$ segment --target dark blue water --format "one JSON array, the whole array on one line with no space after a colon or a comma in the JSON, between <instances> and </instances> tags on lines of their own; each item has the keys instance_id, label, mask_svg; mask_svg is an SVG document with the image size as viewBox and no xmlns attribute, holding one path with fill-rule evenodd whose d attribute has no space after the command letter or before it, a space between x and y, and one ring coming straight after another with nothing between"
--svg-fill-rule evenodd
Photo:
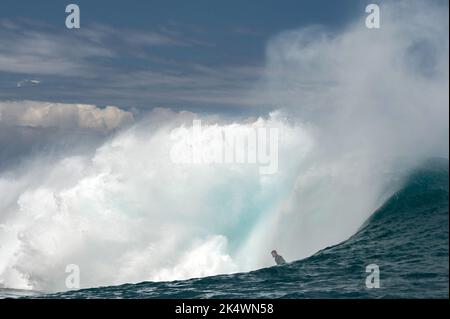
<instances>
[{"instance_id":1,"label":"dark blue water","mask_svg":"<svg viewBox=\"0 0 450 319\"><path fill-rule=\"evenodd\" d=\"M282 266L273 267L250 272L171 282L147 282L66 292L44 296L51 298L293 298L449 298L449 273L448 176L448 160L433 160L412 174L404 187L387 201L367 222L357 234L341 244L327 248L308 258ZM379 265L380 287L370 289L366 288L366 267L369 263Z\"/></svg>"}]
</instances>

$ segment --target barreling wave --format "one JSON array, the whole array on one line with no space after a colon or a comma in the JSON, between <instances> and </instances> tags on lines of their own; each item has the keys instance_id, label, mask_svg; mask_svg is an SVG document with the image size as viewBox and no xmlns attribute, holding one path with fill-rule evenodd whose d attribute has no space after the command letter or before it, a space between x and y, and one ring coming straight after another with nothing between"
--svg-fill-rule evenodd
<instances>
[{"instance_id":1,"label":"barreling wave","mask_svg":"<svg viewBox=\"0 0 450 319\"><path fill-rule=\"evenodd\" d=\"M249 272L170 282L146 282L81 290L44 296L46 298L448 298L449 285L448 228L448 159L432 159L411 174L403 187L385 202L356 234L341 244L324 249L310 257L282 266L276 266ZM380 288L367 289L365 284L366 274L366 266L370 264L377 264L380 270Z\"/></svg>"}]
</instances>

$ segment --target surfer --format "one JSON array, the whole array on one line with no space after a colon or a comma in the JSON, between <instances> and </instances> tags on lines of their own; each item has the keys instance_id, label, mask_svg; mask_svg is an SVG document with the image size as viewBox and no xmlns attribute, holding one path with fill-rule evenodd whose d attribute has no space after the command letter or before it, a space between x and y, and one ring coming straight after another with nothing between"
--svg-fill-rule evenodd
<instances>
[{"instance_id":1,"label":"surfer","mask_svg":"<svg viewBox=\"0 0 450 319\"><path fill-rule=\"evenodd\" d=\"M278 254L276 250L272 250L271 253L272 255L275 259L275 261L277 265L281 265L286 264L286 262L282 256Z\"/></svg>"}]
</instances>

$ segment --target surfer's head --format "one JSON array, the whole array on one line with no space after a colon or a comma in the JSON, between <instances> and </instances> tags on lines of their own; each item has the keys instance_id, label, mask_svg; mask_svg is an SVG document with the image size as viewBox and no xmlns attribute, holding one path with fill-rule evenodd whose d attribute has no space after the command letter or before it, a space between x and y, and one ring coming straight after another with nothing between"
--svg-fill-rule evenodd
<instances>
[{"instance_id":1,"label":"surfer's head","mask_svg":"<svg viewBox=\"0 0 450 319\"><path fill-rule=\"evenodd\" d=\"M278 255L276 250L272 250L271 253L272 256L275 257Z\"/></svg>"}]
</instances>

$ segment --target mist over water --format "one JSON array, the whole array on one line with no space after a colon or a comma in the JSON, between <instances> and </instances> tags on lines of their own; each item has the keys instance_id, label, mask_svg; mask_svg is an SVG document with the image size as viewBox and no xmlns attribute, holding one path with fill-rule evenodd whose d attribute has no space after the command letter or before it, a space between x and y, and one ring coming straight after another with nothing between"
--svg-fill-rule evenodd
<instances>
[{"instance_id":1,"label":"mist over water","mask_svg":"<svg viewBox=\"0 0 450 319\"><path fill-rule=\"evenodd\" d=\"M285 204L259 225L260 230L253 233L248 245L261 253L258 257L263 261L266 251L257 250L257 246L276 247L297 259L309 255L326 246L340 242L352 235L383 201L402 184L403 175L429 157L436 156L448 157L448 15L445 8L414 1L384 4L381 8L383 16L381 30L368 29L363 26L363 17L350 24L344 32L334 33L319 27L284 32L271 40L267 48L267 70L257 87L268 103L282 106L282 110L308 127L315 147L299 165L296 175L296 182ZM255 256L249 258L254 262Z\"/></svg>"},{"instance_id":2,"label":"mist over water","mask_svg":"<svg viewBox=\"0 0 450 319\"><path fill-rule=\"evenodd\" d=\"M289 262L306 257L325 247L338 243L353 235L369 216L402 185L403 179L410 170L430 156L448 157L448 14L441 7L410 1L382 6L383 17L381 30L365 29L362 16L338 34L317 27L288 31L276 36L268 43L265 75L255 86L249 97L274 106L275 111L255 119L244 119L232 123L219 116L199 116L193 113L154 109L132 126L114 133L93 152L79 152L49 162L44 155L31 157L13 178L4 171L0 176L0 285L11 288L29 288L48 291L65 290L66 264L78 264L81 271L81 287L90 287L130 282L172 280L252 270L272 265L270 250L277 249ZM279 128L278 173L262 177L258 172L258 165L240 164L177 164L170 161L171 131L182 126L189 127L194 119L202 119L202 126L225 128L231 125L246 128L275 127Z\"/></svg>"},{"instance_id":3,"label":"mist over water","mask_svg":"<svg viewBox=\"0 0 450 319\"><path fill-rule=\"evenodd\" d=\"M244 270L234 257L256 221L268 215L293 182L290 169L308 149L310 144L305 134L299 129L284 123L274 115L265 120L261 119L247 125L261 126L270 125L280 127L280 171L271 177L259 175L259 165L189 164L175 164L170 160L171 130L184 123L187 127L192 121L194 114L178 114L165 110L155 110L135 126L115 136L98 148L94 156L76 156L68 157L50 166L31 167L30 172L17 181L20 186L5 208L13 209L2 230L5 259L14 265L5 265L2 279L8 286L23 287L30 283L34 289L64 289L66 264L76 264L80 267L83 287L147 280L168 280L196 277ZM2 179L2 191L11 188L11 182ZM40 171L40 181L31 188L36 171ZM295 148L299 154L293 159L287 155ZM20 274L30 275L25 282ZM207 119L203 125L207 128Z\"/></svg>"}]
</instances>

